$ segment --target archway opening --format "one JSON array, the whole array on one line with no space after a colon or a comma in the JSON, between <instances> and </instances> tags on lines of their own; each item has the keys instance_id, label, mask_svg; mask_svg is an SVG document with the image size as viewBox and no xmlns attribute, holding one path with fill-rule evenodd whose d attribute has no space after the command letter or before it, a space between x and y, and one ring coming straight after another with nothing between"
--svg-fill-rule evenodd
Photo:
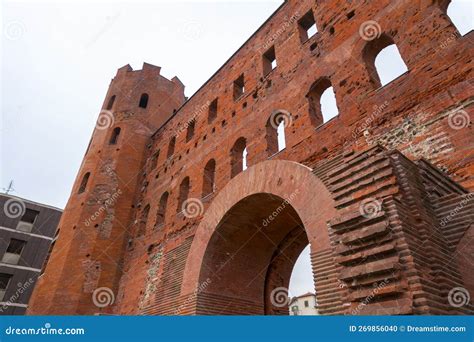
<instances>
[{"instance_id":1,"label":"archway opening","mask_svg":"<svg viewBox=\"0 0 474 342\"><path fill-rule=\"evenodd\" d=\"M293 269L290 280L289 289L290 300L289 305L289 311L290 315L318 315L317 306L312 267L311 262L311 258L310 245L308 244L301 253L298 258Z\"/></svg>"},{"instance_id":2,"label":"archway opening","mask_svg":"<svg viewBox=\"0 0 474 342\"><path fill-rule=\"evenodd\" d=\"M288 290L291 274L297 259L309 242L301 218L287 200L269 193L257 193L244 198L234 205L223 217L213 233L205 251L199 278L199 290L197 302L197 314L233 314L238 315L253 314L288 315Z\"/></svg>"}]
</instances>

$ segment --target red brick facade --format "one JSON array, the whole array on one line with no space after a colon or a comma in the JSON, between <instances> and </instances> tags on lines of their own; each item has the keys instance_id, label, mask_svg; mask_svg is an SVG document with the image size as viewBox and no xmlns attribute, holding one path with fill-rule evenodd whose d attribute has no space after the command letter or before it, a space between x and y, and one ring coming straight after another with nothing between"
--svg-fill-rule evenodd
<instances>
[{"instance_id":1,"label":"red brick facade","mask_svg":"<svg viewBox=\"0 0 474 342\"><path fill-rule=\"evenodd\" d=\"M465 314L473 311L468 294L474 295L473 264L474 169L473 141L473 31L461 37L446 13L448 0L355 2L345 1L286 1L264 24L188 101L184 96L184 87L176 77L170 81L159 75L160 68L145 64L142 70L133 71L129 66L121 68L111 83L99 120L60 223L61 232L44 275L38 281L28 313L34 314L286 314L287 308L275 302L276 289L288 288L292 268L302 250L309 242L319 313L324 314ZM391 43L395 43L409 71L382 88L373 62L378 52ZM324 123L318 99L329 85L334 88L339 115ZM274 120L285 119L286 148L277 153ZM303 33L313 15L319 32L307 40ZM246 147L248 168L242 172L241 153ZM371 25L373 36L366 37L365 26ZM277 65L272 71L269 63L275 56Z\"/></svg>"}]
</instances>

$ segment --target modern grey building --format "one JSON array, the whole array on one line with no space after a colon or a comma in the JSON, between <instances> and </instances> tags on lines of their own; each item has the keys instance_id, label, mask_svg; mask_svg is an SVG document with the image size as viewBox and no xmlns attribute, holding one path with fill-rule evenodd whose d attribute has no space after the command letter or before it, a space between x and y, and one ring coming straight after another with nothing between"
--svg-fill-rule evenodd
<instances>
[{"instance_id":1,"label":"modern grey building","mask_svg":"<svg viewBox=\"0 0 474 342\"><path fill-rule=\"evenodd\" d=\"M14 196L0 193L0 315L23 315L28 307L28 302L37 279L41 274L58 233L58 224L63 210Z\"/></svg>"}]
</instances>

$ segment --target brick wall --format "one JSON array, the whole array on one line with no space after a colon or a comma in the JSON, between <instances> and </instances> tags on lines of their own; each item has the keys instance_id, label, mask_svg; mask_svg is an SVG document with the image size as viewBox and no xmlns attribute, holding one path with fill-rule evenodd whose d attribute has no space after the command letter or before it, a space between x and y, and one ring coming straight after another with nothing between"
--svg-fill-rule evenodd
<instances>
[{"instance_id":1,"label":"brick wall","mask_svg":"<svg viewBox=\"0 0 474 342\"><path fill-rule=\"evenodd\" d=\"M472 151L473 139L471 119L473 114L472 31L461 37L446 14L447 1L402 1L353 2L335 1L286 1L238 51L184 104L183 87L177 79L155 83L159 69L146 65L141 72L121 68L109 90L104 106L112 94L117 95L115 117L128 133L118 152L101 148L113 128L95 132L61 223L63 234L58 241L58 252L54 253L43 284L39 284L38 296L52 303L41 312L88 313L99 311L83 288L84 276L76 267L80 260L101 259L102 272L97 285L111 288L115 295L114 305L100 310L119 314L174 313L157 307L151 298L177 298L169 308L184 304L183 313L218 312L203 304L227 300L205 291L191 298L179 290L186 254L207 211L231 181L233 146L244 137L248 155L248 167L257 166L266 160L293 161L310 167L331 192L337 210L358 204L339 169L365 163L370 176L362 175L353 185L361 199L375 189L383 200L383 214L373 222L363 222L360 227L371 226L363 232L383 240L382 250L367 248L375 254L390 255L390 259L361 268L384 269L393 274L394 281L382 291L384 300L368 309L367 313L442 313L448 310L445 297L449 284L433 290L430 285L445 275L455 275L457 283L462 285L461 270L440 271L427 283L425 278L434 272L424 264L431 256L440 264L445 256L413 252L417 230L435 233L428 239L433 249L441 245L455 248L450 236L444 237L430 215L436 215L436 204L426 200L415 207L397 197L398 193L411 200L435 191L419 173L425 168L409 161L422 158L447 174L451 180L470 190L474 188ZM358 255L333 249L340 236L338 228L352 230L353 218L347 224L340 215L329 230L332 245L311 254L323 313L359 313L358 302L366 295L363 284L347 286L358 271L348 271L347 265L355 264ZM375 53L389 42L395 42L409 71L381 88L372 64ZM109 193L121 188L125 195L109 210L114 219L100 218L98 230L80 223L94 211L100 193ZM322 124L321 115L309 103L329 84L334 87L339 115ZM268 121L279 112L286 121L286 149L274 155L270 145L275 142L268 135ZM198 215L184 215L179 204L180 185L187 176L189 180L188 198L198 199ZM302 43L298 21L312 9L319 33ZM215 191L203 199L204 169L210 159L216 160ZM93 182L81 198L74 192L85 170L93 170ZM274 45L277 67L265 76L262 55ZM155 222L163 193L169 193L163 225ZM262 312L262 305L240 298L239 305L254 313ZM235 99L233 83L244 74L245 93ZM144 92L151 96L146 110L137 108L139 95ZM117 177L95 178L109 164ZM368 23L375 26L375 37L364 36L361 29ZM80 278L73 287L49 287L76 277ZM160 251L159 263L149 255L157 245ZM211 121L208 115L217 98L217 112ZM382 150L399 150L402 154L383 156ZM187 132L191 121L195 122L192 138ZM358 235L343 235L343 239L361 239ZM363 181L376 176L379 184ZM405 182L418 188L412 190L404 189ZM171 271L172 261L181 265Z\"/></svg>"}]
</instances>

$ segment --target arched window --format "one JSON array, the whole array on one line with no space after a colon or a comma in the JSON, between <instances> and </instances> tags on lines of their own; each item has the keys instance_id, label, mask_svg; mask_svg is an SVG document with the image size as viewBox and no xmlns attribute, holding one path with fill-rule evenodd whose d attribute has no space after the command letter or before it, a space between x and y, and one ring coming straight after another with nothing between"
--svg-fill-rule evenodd
<instances>
[{"instance_id":1,"label":"arched window","mask_svg":"<svg viewBox=\"0 0 474 342\"><path fill-rule=\"evenodd\" d=\"M318 126L337 116L339 112L335 94L329 78L323 77L313 83L307 95L309 107L309 113L311 121L314 126Z\"/></svg>"},{"instance_id":2,"label":"arched window","mask_svg":"<svg viewBox=\"0 0 474 342\"><path fill-rule=\"evenodd\" d=\"M202 197L204 197L214 192L215 184L215 171L216 163L214 159L210 159L207 163L204 169L203 182L203 186Z\"/></svg>"},{"instance_id":3,"label":"arched window","mask_svg":"<svg viewBox=\"0 0 474 342\"><path fill-rule=\"evenodd\" d=\"M176 137L172 137L169 144L167 154L167 158L169 158L174 154L176 139Z\"/></svg>"},{"instance_id":4,"label":"arched window","mask_svg":"<svg viewBox=\"0 0 474 342\"><path fill-rule=\"evenodd\" d=\"M141 213L138 230L138 236L140 236L144 235L146 230L146 226L148 218L150 207L150 206L148 203L144 208Z\"/></svg>"},{"instance_id":5,"label":"arched window","mask_svg":"<svg viewBox=\"0 0 474 342\"><path fill-rule=\"evenodd\" d=\"M144 108L146 108L148 103L149 98L148 94L145 93L141 95L139 103L139 107Z\"/></svg>"},{"instance_id":6,"label":"arched window","mask_svg":"<svg viewBox=\"0 0 474 342\"><path fill-rule=\"evenodd\" d=\"M247 158L246 139L242 137L236 141L231 150L231 179L239 173L247 168Z\"/></svg>"},{"instance_id":7,"label":"arched window","mask_svg":"<svg viewBox=\"0 0 474 342\"><path fill-rule=\"evenodd\" d=\"M450 19L453 24L461 35L464 35L474 29L473 14L473 7L472 1L466 0L453 0L449 2L446 12Z\"/></svg>"},{"instance_id":8,"label":"arched window","mask_svg":"<svg viewBox=\"0 0 474 342\"><path fill-rule=\"evenodd\" d=\"M109 142L110 145L115 145L117 143L119 135L120 135L121 129L120 127L115 127L113 131Z\"/></svg>"},{"instance_id":9,"label":"arched window","mask_svg":"<svg viewBox=\"0 0 474 342\"><path fill-rule=\"evenodd\" d=\"M187 133L186 138L186 142L189 142L192 138L194 136L195 128L195 119L192 119L192 120L188 122Z\"/></svg>"},{"instance_id":10,"label":"arched window","mask_svg":"<svg viewBox=\"0 0 474 342\"><path fill-rule=\"evenodd\" d=\"M189 177L185 177L181 183L179 189L178 205L177 210L178 213L182 211L184 209L182 208L184 203L188 198L190 186L190 182Z\"/></svg>"},{"instance_id":11,"label":"arched window","mask_svg":"<svg viewBox=\"0 0 474 342\"><path fill-rule=\"evenodd\" d=\"M169 194L170 193L166 192L162 194L162 195L159 202L159 205L156 217L155 228L156 229L160 227L160 226L164 224L165 220L166 211Z\"/></svg>"},{"instance_id":12,"label":"arched window","mask_svg":"<svg viewBox=\"0 0 474 342\"><path fill-rule=\"evenodd\" d=\"M114 96L111 96L109 100L106 108L107 110L111 110L113 107L116 97L116 95L112 95Z\"/></svg>"},{"instance_id":13,"label":"arched window","mask_svg":"<svg viewBox=\"0 0 474 342\"><path fill-rule=\"evenodd\" d=\"M90 172L87 172L83 177L81 182L80 185L78 192L79 194L84 192L86 189L90 175Z\"/></svg>"},{"instance_id":14,"label":"arched window","mask_svg":"<svg viewBox=\"0 0 474 342\"><path fill-rule=\"evenodd\" d=\"M408 69L399 52L397 47L394 42L393 39L385 34L382 34L380 37L367 43L364 49L363 55L371 80L376 88L386 85L407 71Z\"/></svg>"},{"instance_id":15,"label":"arched window","mask_svg":"<svg viewBox=\"0 0 474 342\"><path fill-rule=\"evenodd\" d=\"M287 124L291 118L291 114L286 111L280 110L276 111L272 114L267 122L266 129L267 150L269 157L276 153L286 148L285 132L285 128Z\"/></svg>"}]
</instances>

